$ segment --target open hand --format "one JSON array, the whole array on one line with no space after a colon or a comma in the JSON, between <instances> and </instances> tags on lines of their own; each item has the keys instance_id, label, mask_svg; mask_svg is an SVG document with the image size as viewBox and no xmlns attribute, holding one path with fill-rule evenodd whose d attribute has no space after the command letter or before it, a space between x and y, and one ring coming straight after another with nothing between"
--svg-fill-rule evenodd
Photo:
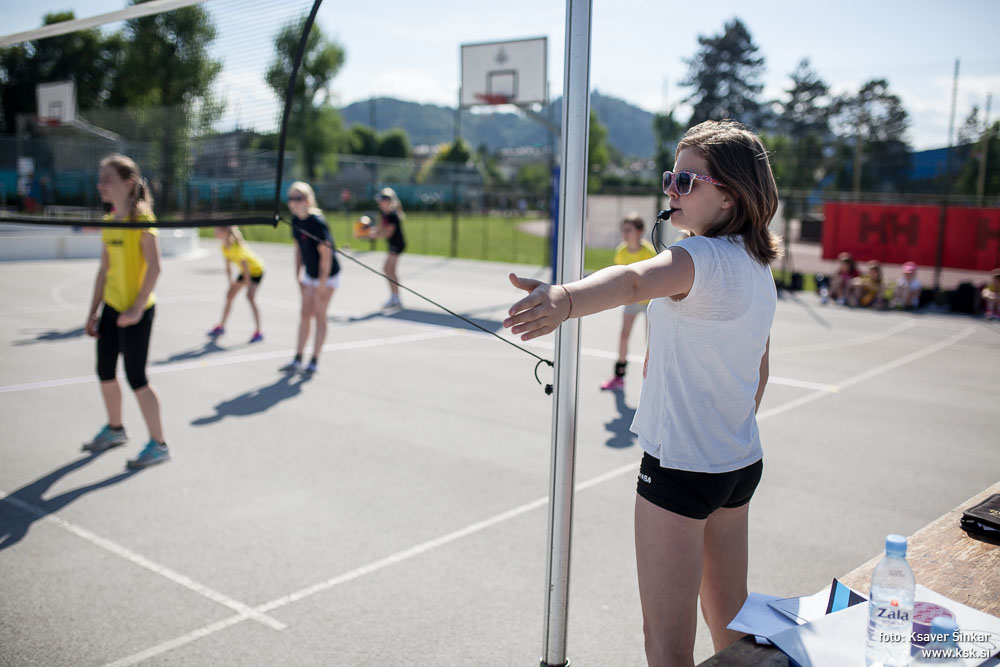
<instances>
[{"instance_id":1,"label":"open hand","mask_svg":"<svg viewBox=\"0 0 1000 667\"><path fill-rule=\"evenodd\" d=\"M570 316L571 304L564 287L547 284L537 280L519 277L511 273L508 278L515 287L529 292L528 296L515 303L509 310L509 317L503 321L503 326L511 329L512 334L521 334L521 339L525 341L550 333Z\"/></svg>"},{"instance_id":2,"label":"open hand","mask_svg":"<svg viewBox=\"0 0 1000 667\"><path fill-rule=\"evenodd\" d=\"M99 337L98 331L99 315L95 313L88 318L84 328L86 335L96 338Z\"/></svg>"},{"instance_id":3,"label":"open hand","mask_svg":"<svg viewBox=\"0 0 1000 667\"><path fill-rule=\"evenodd\" d=\"M142 310L134 306L119 314L117 321L117 326L122 327L127 327L135 324L142 318Z\"/></svg>"}]
</instances>

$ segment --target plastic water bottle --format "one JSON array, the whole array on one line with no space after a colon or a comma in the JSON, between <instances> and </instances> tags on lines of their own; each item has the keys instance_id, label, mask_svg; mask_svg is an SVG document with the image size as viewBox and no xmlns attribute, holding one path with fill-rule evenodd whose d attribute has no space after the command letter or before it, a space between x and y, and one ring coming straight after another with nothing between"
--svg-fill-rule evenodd
<instances>
[{"instance_id":1,"label":"plastic water bottle","mask_svg":"<svg viewBox=\"0 0 1000 667\"><path fill-rule=\"evenodd\" d=\"M960 655L959 647L956 641L957 624L954 619L946 616L939 616L932 620L929 633L932 638L918 653L912 665L932 665L936 667L961 667L965 664Z\"/></svg>"},{"instance_id":2,"label":"plastic water bottle","mask_svg":"<svg viewBox=\"0 0 1000 667\"><path fill-rule=\"evenodd\" d=\"M886 556L875 568L872 577L870 592L866 652L866 666L871 667L903 667L910 663L910 650L915 591L915 581L913 573L905 558L907 542L905 537L896 534L887 536L885 543Z\"/></svg>"}]
</instances>

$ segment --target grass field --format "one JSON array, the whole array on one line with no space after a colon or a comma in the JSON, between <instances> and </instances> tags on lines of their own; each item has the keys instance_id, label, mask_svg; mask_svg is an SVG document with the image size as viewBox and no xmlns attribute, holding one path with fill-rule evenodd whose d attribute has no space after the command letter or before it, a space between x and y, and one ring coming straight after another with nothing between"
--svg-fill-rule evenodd
<instances>
[{"instance_id":1,"label":"grass field","mask_svg":"<svg viewBox=\"0 0 1000 667\"><path fill-rule=\"evenodd\" d=\"M518 224L531 218L478 215L460 216L457 227L457 257L462 258L510 263L547 265L549 261L547 240L518 230ZM452 219L450 214L407 213L404 224L408 252L427 255L450 256L452 240ZM385 241L372 242L352 238L351 230L355 215L348 217L332 213L327 219L339 247L347 245L356 250L385 249ZM282 225L277 228L258 226L241 228L244 236L250 242L257 241L291 243L290 231L287 226ZM587 249L584 267L588 270L595 270L613 263L613 249ZM202 237L213 237L212 229L201 229Z\"/></svg>"}]
</instances>

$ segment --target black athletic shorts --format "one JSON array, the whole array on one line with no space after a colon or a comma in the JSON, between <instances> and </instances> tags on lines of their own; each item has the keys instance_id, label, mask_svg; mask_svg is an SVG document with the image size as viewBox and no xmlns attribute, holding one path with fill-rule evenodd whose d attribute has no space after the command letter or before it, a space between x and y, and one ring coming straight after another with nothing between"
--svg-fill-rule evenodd
<instances>
[{"instance_id":1,"label":"black athletic shorts","mask_svg":"<svg viewBox=\"0 0 1000 667\"><path fill-rule=\"evenodd\" d=\"M249 280L255 284L259 284L264 276L263 271L260 275L255 277L252 275ZM243 281L244 277L241 272L236 278L234 282L239 283Z\"/></svg>"},{"instance_id":2,"label":"black athletic shorts","mask_svg":"<svg viewBox=\"0 0 1000 667\"><path fill-rule=\"evenodd\" d=\"M97 373L100 381L109 381L115 379L118 359L119 355L123 356L126 376L131 387L136 390L146 386L148 382L145 370L153 320L155 315L155 304L145 310L140 320L133 325L122 328L117 325L118 311L105 303L98 325L98 338L96 342L97 354Z\"/></svg>"},{"instance_id":3,"label":"black athletic shorts","mask_svg":"<svg viewBox=\"0 0 1000 667\"><path fill-rule=\"evenodd\" d=\"M763 467L762 459L742 469L723 473L713 473L695 472L661 467L658 459L644 452L637 483L637 493L650 502L666 510L694 519L705 519L713 512L721 507L733 509L749 502L761 478Z\"/></svg>"}]
</instances>

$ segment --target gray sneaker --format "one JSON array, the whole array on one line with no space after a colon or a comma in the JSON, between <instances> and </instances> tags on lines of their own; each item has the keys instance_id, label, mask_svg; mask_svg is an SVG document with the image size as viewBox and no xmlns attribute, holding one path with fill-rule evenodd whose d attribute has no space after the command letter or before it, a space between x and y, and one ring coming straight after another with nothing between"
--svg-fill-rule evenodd
<instances>
[{"instance_id":1,"label":"gray sneaker","mask_svg":"<svg viewBox=\"0 0 1000 667\"><path fill-rule=\"evenodd\" d=\"M137 457L128 461L126 467L133 470L140 469L164 462L170 459L169 451L165 443L158 443L151 439Z\"/></svg>"},{"instance_id":2,"label":"gray sneaker","mask_svg":"<svg viewBox=\"0 0 1000 667\"><path fill-rule=\"evenodd\" d=\"M117 430L111 429L109 425L105 425L92 441L83 445L81 450L92 452L102 452L110 448L116 447L125 444L129 439L127 433L123 427Z\"/></svg>"},{"instance_id":3,"label":"gray sneaker","mask_svg":"<svg viewBox=\"0 0 1000 667\"><path fill-rule=\"evenodd\" d=\"M302 371L303 365L301 361L297 359L293 359L293 360L279 369L281 372L292 373L296 373Z\"/></svg>"}]
</instances>

